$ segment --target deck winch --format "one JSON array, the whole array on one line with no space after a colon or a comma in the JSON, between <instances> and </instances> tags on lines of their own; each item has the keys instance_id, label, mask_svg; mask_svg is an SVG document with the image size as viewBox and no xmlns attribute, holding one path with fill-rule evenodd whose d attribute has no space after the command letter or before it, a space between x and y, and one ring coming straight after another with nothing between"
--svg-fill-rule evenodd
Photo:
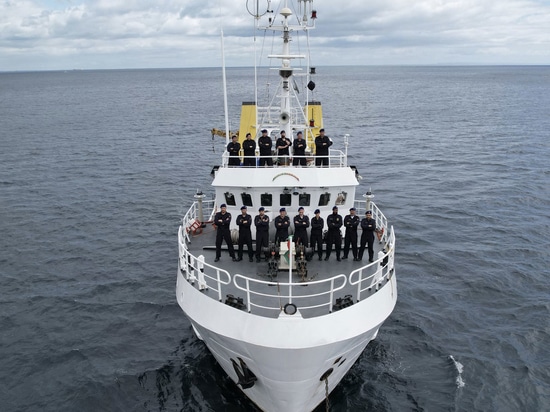
<instances>
[{"instance_id":1,"label":"deck winch","mask_svg":"<svg viewBox=\"0 0 550 412\"><path fill-rule=\"evenodd\" d=\"M351 295L346 295L342 298L337 298L335 303L332 308L333 312L337 311L350 306L353 305L353 299Z\"/></svg>"}]
</instances>

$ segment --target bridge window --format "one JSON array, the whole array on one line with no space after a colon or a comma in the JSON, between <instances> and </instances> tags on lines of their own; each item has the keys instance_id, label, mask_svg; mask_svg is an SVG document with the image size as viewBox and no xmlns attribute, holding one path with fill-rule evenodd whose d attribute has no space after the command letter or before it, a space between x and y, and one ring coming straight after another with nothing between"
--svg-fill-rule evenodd
<instances>
[{"instance_id":1,"label":"bridge window","mask_svg":"<svg viewBox=\"0 0 550 412\"><path fill-rule=\"evenodd\" d=\"M339 192L337 198L335 202L336 205L343 205L346 203L347 193L348 192Z\"/></svg>"},{"instance_id":2,"label":"bridge window","mask_svg":"<svg viewBox=\"0 0 550 412\"><path fill-rule=\"evenodd\" d=\"M253 206L252 199L251 195L247 193L241 193L241 198L243 205L249 207Z\"/></svg>"},{"instance_id":3,"label":"bridge window","mask_svg":"<svg viewBox=\"0 0 550 412\"><path fill-rule=\"evenodd\" d=\"M280 206L291 206L292 200L292 194L288 193L283 193L281 194L280 195Z\"/></svg>"},{"instance_id":4,"label":"bridge window","mask_svg":"<svg viewBox=\"0 0 550 412\"><path fill-rule=\"evenodd\" d=\"M299 206L310 206L311 195L306 193L303 193L299 194Z\"/></svg>"},{"instance_id":5,"label":"bridge window","mask_svg":"<svg viewBox=\"0 0 550 412\"><path fill-rule=\"evenodd\" d=\"M325 206L329 204L330 200L330 193L326 192L326 193L320 195L318 206Z\"/></svg>"},{"instance_id":6,"label":"bridge window","mask_svg":"<svg viewBox=\"0 0 550 412\"><path fill-rule=\"evenodd\" d=\"M225 203L229 206L236 206L236 202L234 194L229 192L225 192L224 195L225 199Z\"/></svg>"},{"instance_id":7,"label":"bridge window","mask_svg":"<svg viewBox=\"0 0 550 412\"><path fill-rule=\"evenodd\" d=\"M261 195L261 206L267 207L271 207L272 205L272 194L266 193L262 194Z\"/></svg>"}]
</instances>

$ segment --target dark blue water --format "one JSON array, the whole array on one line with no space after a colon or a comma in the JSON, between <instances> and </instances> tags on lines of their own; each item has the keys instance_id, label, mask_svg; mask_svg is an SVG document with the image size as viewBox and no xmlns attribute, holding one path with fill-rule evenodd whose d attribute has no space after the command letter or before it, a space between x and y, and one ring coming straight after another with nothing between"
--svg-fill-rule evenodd
<instances>
[{"instance_id":1,"label":"dark blue water","mask_svg":"<svg viewBox=\"0 0 550 412\"><path fill-rule=\"evenodd\" d=\"M175 299L178 221L197 188L208 190L211 166L216 164L225 142L210 138L211 127L224 128L220 70L101 71L0 74L0 410L11 411L240 411L253 409L194 336ZM359 191L371 190L396 230L399 301L393 314L330 399L332 411L537 411L550 410L550 67L318 67L316 99L323 100L326 132L335 140L349 132L354 160L363 178ZM245 82L249 69L229 69L230 112L236 119L241 101L254 97Z\"/></svg>"}]
</instances>

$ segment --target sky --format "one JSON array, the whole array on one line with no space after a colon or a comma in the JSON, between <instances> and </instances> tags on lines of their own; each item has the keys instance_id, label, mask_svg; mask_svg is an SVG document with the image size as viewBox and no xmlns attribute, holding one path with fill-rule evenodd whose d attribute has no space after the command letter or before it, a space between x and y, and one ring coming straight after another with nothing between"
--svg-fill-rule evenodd
<instances>
[{"instance_id":1,"label":"sky","mask_svg":"<svg viewBox=\"0 0 550 412\"><path fill-rule=\"evenodd\" d=\"M221 63L220 27L223 27L226 66L252 66L254 57L242 55L253 47L253 20L246 11L246 0L0 0L0 71L205 67L219 67ZM317 13L316 29L310 32L310 43L318 65L550 65L550 0L312 0ZM280 2L272 0L272 9Z\"/></svg>"}]
</instances>

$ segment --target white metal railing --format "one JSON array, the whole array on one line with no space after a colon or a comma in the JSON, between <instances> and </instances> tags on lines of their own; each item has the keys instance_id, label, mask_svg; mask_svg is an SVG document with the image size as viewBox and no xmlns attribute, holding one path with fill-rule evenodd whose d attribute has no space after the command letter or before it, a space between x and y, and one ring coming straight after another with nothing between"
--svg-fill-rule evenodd
<instances>
[{"instance_id":1,"label":"white metal railing","mask_svg":"<svg viewBox=\"0 0 550 412\"><path fill-rule=\"evenodd\" d=\"M374 202L370 201L370 209L373 215L372 217L376 223L376 228L380 230L383 229L382 235L380 240L384 243L388 243L389 232L387 219ZM355 200L354 205L356 209L359 216L364 216L366 209L366 201L362 200Z\"/></svg>"},{"instance_id":2,"label":"white metal railing","mask_svg":"<svg viewBox=\"0 0 550 412\"><path fill-rule=\"evenodd\" d=\"M352 285L357 285L356 300L361 301L361 294L367 291L371 294L373 289L376 291L386 282L390 279L394 272L395 237L393 226L390 229L384 251L380 251L376 260L368 265L352 271L349 277L349 283ZM370 267L375 267L377 270L371 275L365 275L364 272L369 272Z\"/></svg>"},{"instance_id":3,"label":"white metal railing","mask_svg":"<svg viewBox=\"0 0 550 412\"><path fill-rule=\"evenodd\" d=\"M292 166L292 160L295 157L291 155L279 155L273 150L271 156L262 156L258 155L250 156L239 155L238 157L241 164L238 166L230 166L229 161L230 157L229 152L225 151L222 156L222 167L226 168L229 167L244 167L244 159L253 159L254 166L245 166L249 168L270 167L268 166L260 166L259 163L260 158L270 157L273 163L273 167L281 167ZM315 159L319 157L312 154L307 154L304 156L308 167L332 168L343 167L347 167L347 159L345 154L343 151L330 149L330 153L329 156L321 156L324 158L329 158L329 166L315 166Z\"/></svg>"},{"instance_id":4,"label":"white metal railing","mask_svg":"<svg viewBox=\"0 0 550 412\"><path fill-rule=\"evenodd\" d=\"M189 252L183 234L183 229L181 226L178 234L179 246L179 266L187 281L193 284L197 282L197 286L199 290L211 289L217 292L218 300L222 302L223 296L223 285L229 285L231 282L231 275L227 271L206 263L203 256L196 257ZM212 270L214 275L209 274Z\"/></svg>"},{"instance_id":5,"label":"white metal railing","mask_svg":"<svg viewBox=\"0 0 550 412\"><path fill-rule=\"evenodd\" d=\"M232 277L229 272L210 264L206 263L203 256L195 256L189 251L188 244L190 242L189 229L197 220L198 212L198 202L194 202L182 220L178 233L179 265L182 274L189 283L196 284L199 290L209 289L214 291L218 300L222 302L225 295L234 287L244 292L246 296L246 307L250 313L263 310L280 312L282 304L298 302L302 314L315 309L327 308L322 313L331 313L334 300L334 293L340 291L348 284L357 287L354 301L360 301L367 291L369 296L379 290L381 286L390 279L394 272L395 236L393 227L387 228L387 219L372 201L371 206L374 216L386 230L381 238L385 246L384 251L380 251L375 261L353 271L347 276L343 274L336 275L328 279L306 282L280 282L276 280L260 280L237 274ZM203 201L203 209L205 215L213 216L215 203L211 201ZM304 292L307 285L315 286L317 292L308 294ZM273 293L264 291L271 286L277 286L277 292ZM356 206L364 209L366 205L364 201L356 201ZM376 272L370 274L374 267Z\"/></svg>"},{"instance_id":6,"label":"white metal railing","mask_svg":"<svg viewBox=\"0 0 550 412\"><path fill-rule=\"evenodd\" d=\"M278 311L283 310L282 303L299 303L298 306L302 314L312 309L327 307L326 313L331 313L334 300L334 293L344 288L347 282L347 278L343 273L324 280L305 282L281 282L274 280L270 281L266 281L250 278L242 275L236 274L233 281L235 286L246 294L247 308L248 312L252 312L252 307ZM321 290L320 292L308 294L298 294L292 293L297 290L301 292L306 284L307 286L320 285L327 285L327 288ZM250 285L277 286L277 294L260 292L260 288L251 287ZM266 306L256 302L260 300L266 301L266 299L279 300L279 306ZM281 289L288 289L288 294L281 293ZM315 300L316 304L307 304L308 301ZM238 284L242 280L244 285Z\"/></svg>"},{"instance_id":7,"label":"white metal railing","mask_svg":"<svg viewBox=\"0 0 550 412\"><path fill-rule=\"evenodd\" d=\"M189 235L194 229L193 228L196 222L201 223L201 224L205 222L198 222L199 214L199 207L198 202L194 202L189 209L182 219L182 227L185 228L184 230L187 241L191 241ZM203 216L209 216L205 221L207 222L213 220L215 212L215 200L202 200L202 210Z\"/></svg>"}]
</instances>

